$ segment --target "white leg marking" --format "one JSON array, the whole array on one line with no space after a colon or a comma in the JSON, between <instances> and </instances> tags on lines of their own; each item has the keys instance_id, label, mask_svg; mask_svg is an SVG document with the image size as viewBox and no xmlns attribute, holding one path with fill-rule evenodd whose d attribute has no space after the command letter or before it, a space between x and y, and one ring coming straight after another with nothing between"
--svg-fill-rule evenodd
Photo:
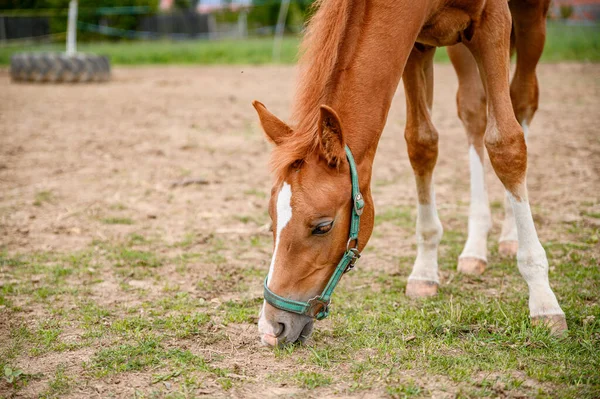
<instances>
[{"instance_id":1,"label":"white leg marking","mask_svg":"<svg viewBox=\"0 0 600 399\"><path fill-rule=\"evenodd\" d=\"M507 195L512 206L517 228L519 245L517 256L518 267L521 274L527 283L529 288L529 305L531 317L546 315L564 315L552 290L550 287L548 277L548 263L545 252L538 238L528 201L524 200L519 201L512 194L508 193Z\"/></svg>"},{"instance_id":2,"label":"white leg marking","mask_svg":"<svg viewBox=\"0 0 600 399\"><path fill-rule=\"evenodd\" d=\"M469 214L468 231L468 237L464 248L460 257L481 259L487 263L487 237L491 224L491 216L485 182L483 163L473 146L470 146L469 150L470 170L470 182L471 198Z\"/></svg>"},{"instance_id":3,"label":"white leg marking","mask_svg":"<svg viewBox=\"0 0 600 399\"><path fill-rule=\"evenodd\" d=\"M275 245L273 254L267 279L267 285L271 280L276 260L281 233L291 219L292 215L291 200L292 195L291 191L291 187L288 183L284 182L277 198L276 207L276 228ZM264 344L266 343L264 340L264 335L276 336L280 333L280 328L277 323L273 324L267 320L264 312L266 301L263 301L263 306L260 312L258 326Z\"/></svg>"},{"instance_id":4,"label":"white leg marking","mask_svg":"<svg viewBox=\"0 0 600 399\"><path fill-rule=\"evenodd\" d=\"M527 142L529 131L528 123L525 121L524 120L521 124L524 134L524 136L525 140L527 144Z\"/></svg>"},{"instance_id":5,"label":"white leg marking","mask_svg":"<svg viewBox=\"0 0 600 399\"><path fill-rule=\"evenodd\" d=\"M275 245L267 280L268 284L272 277L273 272L281 233L291 219L292 215L291 200L292 195L291 190L291 186L286 182L284 182L278 196L276 206L277 217L276 230Z\"/></svg>"},{"instance_id":6,"label":"white leg marking","mask_svg":"<svg viewBox=\"0 0 600 399\"><path fill-rule=\"evenodd\" d=\"M435 282L439 284L438 269L438 246L443 233L443 229L437 213L435 201L435 195L432 182L430 203L426 204L418 204L418 210L416 231L417 245L417 257L414 264L412 272L407 280L417 280Z\"/></svg>"},{"instance_id":7,"label":"white leg marking","mask_svg":"<svg viewBox=\"0 0 600 399\"><path fill-rule=\"evenodd\" d=\"M499 242L506 241L518 241L517 228L512 208L511 203L507 194L505 198L504 205L505 214L504 218L501 232ZM521 124L523 130L526 143L528 138L529 128L527 122L523 121Z\"/></svg>"},{"instance_id":8,"label":"white leg marking","mask_svg":"<svg viewBox=\"0 0 600 399\"><path fill-rule=\"evenodd\" d=\"M509 197L508 191L505 196L504 206L505 212L499 242L506 241L518 241L517 228L515 218Z\"/></svg>"}]
</instances>

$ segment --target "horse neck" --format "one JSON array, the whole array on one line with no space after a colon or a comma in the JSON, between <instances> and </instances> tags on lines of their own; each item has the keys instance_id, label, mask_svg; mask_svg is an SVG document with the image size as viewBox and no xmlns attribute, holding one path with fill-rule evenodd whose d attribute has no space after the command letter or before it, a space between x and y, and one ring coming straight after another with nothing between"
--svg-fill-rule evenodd
<instances>
[{"instance_id":1,"label":"horse neck","mask_svg":"<svg viewBox=\"0 0 600 399\"><path fill-rule=\"evenodd\" d=\"M363 18L358 20L359 27L349 27L355 32L354 51L347 51L341 59L337 70L339 72L329 96L329 103L338 113L343 125L345 141L351 149L362 173L370 180L371 168L379 140L387 119L388 112L406 62L426 14L426 7L423 3L420 10L413 10L419 6L411 5L410 13L395 1L387 7L367 7Z\"/></svg>"}]
</instances>

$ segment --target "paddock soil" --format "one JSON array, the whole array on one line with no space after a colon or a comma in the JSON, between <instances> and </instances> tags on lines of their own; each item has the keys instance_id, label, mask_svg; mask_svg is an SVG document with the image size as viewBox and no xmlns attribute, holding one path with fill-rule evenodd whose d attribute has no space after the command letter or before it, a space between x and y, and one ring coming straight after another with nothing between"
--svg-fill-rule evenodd
<instances>
[{"instance_id":1,"label":"paddock soil","mask_svg":"<svg viewBox=\"0 0 600 399\"><path fill-rule=\"evenodd\" d=\"M294 353L274 352L259 345L255 323L262 292L260 283L269 266L271 245L267 207L271 181L267 165L270 146L263 137L250 101L258 99L283 120L288 117L294 79L294 67L207 67L116 68L109 84L60 85L11 83L7 70L0 70L0 253L0 289L4 289L0 312L0 349L5 357L1 364L24 371L20 383L0 382L0 396L28 397L49 396L81 397L186 396L276 397L283 396L410 396L412 386L420 396L452 397L473 388L470 382L436 371L394 370L411 378L401 391L392 390L385 375L358 386L342 377L349 368L342 363L315 364L313 354L335 340L335 334L317 336L305 348L295 349L305 361L297 361ZM541 242L579 242L573 226L583 226L596 235L600 224L600 111L600 64L548 64L539 66L540 107L530 128L528 186ZM347 291L369 288L369 275L392 276L405 282L414 256L414 221L415 187L404 140L405 106L403 88L399 85L374 163L373 188L378 225L359 265L363 278L346 277L342 284ZM433 117L440 134L440 152L435 174L437 202L445 229L465 237L469 195L468 149L465 134L455 111L457 80L450 65L437 65ZM537 392L556 393L562 385L560 378L547 381L515 369L524 385L494 392L494 396L520 396ZM489 246L495 251L502 218L503 189L487 161L486 171L494 222ZM441 267L443 287L468 283L468 290L483 290L492 296L502 288L477 284L487 279L463 280L456 276L455 263ZM178 311L200 314L187 335L152 320L178 315ZM150 339L157 341L150 354L118 354ZM84 307L104 310L95 322L85 322ZM598 262L597 234L585 253ZM372 356L367 349L347 358L349 363ZM442 245L441 256L456 256L456 246ZM317 324L317 330L332 331L334 320ZM186 304L158 309L162 303L183 299ZM519 281L516 264L509 272L512 281ZM134 317L139 325L127 327L121 322ZM173 350L181 350L190 358L175 358ZM521 300L522 312L526 315L526 299ZM498 257L490 257L491 270Z\"/></svg>"}]
</instances>

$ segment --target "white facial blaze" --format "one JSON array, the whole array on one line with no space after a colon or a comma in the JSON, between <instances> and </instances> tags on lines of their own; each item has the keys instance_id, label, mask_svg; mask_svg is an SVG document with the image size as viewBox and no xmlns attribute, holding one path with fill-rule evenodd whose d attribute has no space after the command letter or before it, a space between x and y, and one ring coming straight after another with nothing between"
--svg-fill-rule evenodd
<instances>
[{"instance_id":1,"label":"white facial blaze","mask_svg":"<svg viewBox=\"0 0 600 399\"><path fill-rule=\"evenodd\" d=\"M267 286L271 280L276 260L281 233L291 219L292 215L291 200L291 187L288 183L284 182L278 194L276 205L276 228L275 245L273 254L267 279ZM265 340L265 336L270 336L275 337L279 332L277 323L270 322L265 315L265 311L266 301L263 301L263 306L261 309L258 325L259 330L263 344L273 345L273 343Z\"/></svg>"},{"instance_id":2,"label":"white facial blaze","mask_svg":"<svg viewBox=\"0 0 600 399\"><path fill-rule=\"evenodd\" d=\"M291 200L292 194L290 185L286 182L284 182L277 198L276 209L276 215L277 219L276 224L276 230L275 245L268 275L267 284L271 281L277 254L281 233L291 219L292 215Z\"/></svg>"}]
</instances>

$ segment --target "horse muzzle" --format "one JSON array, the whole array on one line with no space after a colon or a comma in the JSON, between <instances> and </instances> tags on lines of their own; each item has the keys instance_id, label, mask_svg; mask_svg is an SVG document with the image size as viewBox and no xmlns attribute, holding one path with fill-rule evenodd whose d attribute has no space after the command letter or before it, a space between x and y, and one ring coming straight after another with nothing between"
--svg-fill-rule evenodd
<instances>
[{"instance_id":1,"label":"horse muzzle","mask_svg":"<svg viewBox=\"0 0 600 399\"><path fill-rule=\"evenodd\" d=\"M271 347L280 347L298 342L304 343L310 336L313 330L314 319L307 316L289 312L276 308L265 302L260 313L258 325L259 334L263 345Z\"/></svg>"}]
</instances>

